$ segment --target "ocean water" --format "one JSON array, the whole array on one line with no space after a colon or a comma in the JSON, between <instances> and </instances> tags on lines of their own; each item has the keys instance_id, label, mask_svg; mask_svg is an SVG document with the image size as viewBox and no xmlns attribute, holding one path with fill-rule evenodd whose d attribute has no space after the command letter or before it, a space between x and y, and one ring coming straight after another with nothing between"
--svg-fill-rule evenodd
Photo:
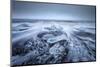
<instances>
[{"instance_id":1,"label":"ocean water","mask_svg":"<svg viewBox=\"0 0 100 67\"><path fill-rule=\"evenodd\" d=\"M20 21L12 22L12 34L11 32L12 38L12 51L11 62L12 66L17 65L29 65L46 64L50 64L67 63L82 62L95 61L96 59L96 32L95 21L49 21L51 20L47 21L42 20L38 21Z\"/></svg>"}]
</instances>

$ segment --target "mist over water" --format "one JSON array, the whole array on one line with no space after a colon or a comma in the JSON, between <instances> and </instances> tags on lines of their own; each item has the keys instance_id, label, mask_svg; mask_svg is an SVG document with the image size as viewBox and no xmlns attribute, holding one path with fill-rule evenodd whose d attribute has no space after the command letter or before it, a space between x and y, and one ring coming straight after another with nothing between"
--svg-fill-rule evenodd
<instances>
[{"instance_id":1,"label":"mist over water","mask_svg":"<svg viewBox=\"0 0 100 67\"><path fill-rule=\"evenodd\" d=\"M72 4L74 5L68 4L47 3L37 2L32 2L16 1L12 1L11 5L12 19L12 28L11 32L12 38L12 46L11 65L14 66L21 65L19 66L25 65L29 65L48 64L69 63L80 62L85 62L96 61L96 26L95 28L96 20L96 6L90 5L80 5Z\"/></svg>"},{"instance_id":2,"label":"mist over water","mask_svg":"<svg viewBox=\"0 0 100 67\"><path fill-rule=\"evenodd\" d=\"M65 63L70 62L70 63L74 62L87 61L95 61L96 59L96 43L95 22L93 21L75 21L69 22L71 21L66 22L60 21L61 22L53 21L44 21L26 22L21 22L23 21L14 23L13 21L12 26L12 56L11 61L12 65L19 65L36 64L44 64L61 63Z\"/></svg>"}]
</instances>

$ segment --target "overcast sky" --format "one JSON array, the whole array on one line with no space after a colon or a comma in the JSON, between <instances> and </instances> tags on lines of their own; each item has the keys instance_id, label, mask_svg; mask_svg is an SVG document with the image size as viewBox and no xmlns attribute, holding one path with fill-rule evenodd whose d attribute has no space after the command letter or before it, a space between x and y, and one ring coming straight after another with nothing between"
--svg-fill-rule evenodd
<instances>
[{"instance_id":1,"label":"overcast sky","mask_svg":"<svg viewBox=\"0 0 100 67\"><path fill-rule=\"evenodd\" d=\"M95 6L86 6L72 5L58 4L41 3L29 2L17 2L19 1L15 2L14 0L12 7L12 18L19 19L49 19L64 20L87 20L91 21L91 20L95 21L95 11L96 13L95 9Z\"/></svg>"}]
</instances>

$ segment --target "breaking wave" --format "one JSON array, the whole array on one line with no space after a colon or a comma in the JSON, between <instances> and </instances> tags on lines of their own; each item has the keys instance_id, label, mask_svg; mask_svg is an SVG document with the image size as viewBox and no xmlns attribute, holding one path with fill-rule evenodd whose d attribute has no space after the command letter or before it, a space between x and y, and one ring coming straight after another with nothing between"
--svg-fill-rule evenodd
<instances>
[{"instance_id":1,"label":"breaking wave","mask_svg":"<svg viewBox=\"0 0 100 67\"><path fill-rule=\"evenodd\" d=\"M96 59L96 45L95 38L96 40L95 33L95 26L92 26L96 24L92 23L67 23L63 22L63 23L58 22L46 23L42 22L36 23L30 23L26 22L28 23L17 23L12 25L12 51L11 64L13 65L17 65L40 64L49 64L64 63L71 62L69 63L76 62L91 61L95 61Z\"/></svg>"}]
</instances>

